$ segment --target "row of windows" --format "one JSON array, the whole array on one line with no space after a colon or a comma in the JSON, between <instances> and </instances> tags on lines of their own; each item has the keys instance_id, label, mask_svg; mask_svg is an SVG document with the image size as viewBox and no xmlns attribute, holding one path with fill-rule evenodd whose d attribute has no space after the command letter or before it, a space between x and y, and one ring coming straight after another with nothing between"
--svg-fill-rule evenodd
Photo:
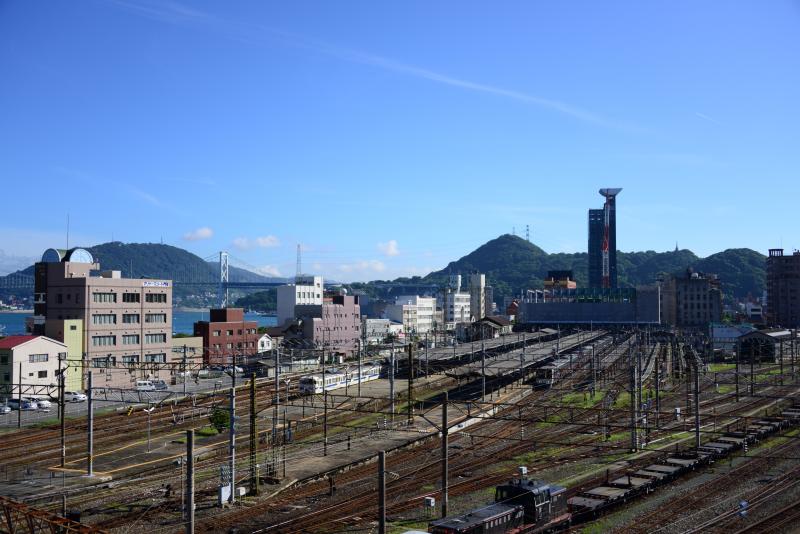
<instances>
[{"instance_id":1,"label":"row of windows","mask_svg":"<svg viewBox=\"0 0 800 534\"><path fill-rule=\"evenodd\" d=\"M64 300L64 294L58 293L56 296L56 301L58 304L62 304ZM78 304L80 303L80 293L76 293L75 296L75 303ZM72 294L68 293L66 295L66 300L70 302Z\"/></svg>"},{"instance_id":2,"label":"row of windows","mask_svg":"<svg viewBox=\"0 0 800 534\"><path fill-rule=\"evenodd\" d=\"M252 341L250 342L237 342L237 348L241 349L244 348L254 348L256 343ZM221 350L223 345L219 344L212 344L212 348L216 350ZM233 349L233 343L226 343L226 349Z\"/></svg>"},{"instance_id":3,"label":"row of windows","mask_svg":"<svg viewBox=\"0 0 800 534\"><path fill-rule=\"evenodd\" d=\"M238 335L249 334L256 334L258 329L252 328L253 329L248 328L249 329L238 329ZM211 332L213 337L217 337L221 335L221 330L215 330ZM234 330L229 328L226 332L226 336L234 336Z\"/></svg>"},{"instance_id":4,"label":"row of windows","mask_svg":"<svg viewBox=\"0 0 800 534\"><path fill-rule=\"evenodd\" d=\"M46 362L50 359L48 354L30 354L29 357L29 363L35 363Z\"/></svg>"},{"instance_id":5,"label":"row of windows","mask_svg":"<svg viewBox=\"0 0 800 534\"><path fill-rule=\"evenodd\" d=\"M113 335L92 336L92 346L112 346L116 345L116 335ZM167 343L167 333L157 333L155 334L145 334L145 344ZM122 335L122 345L128 345L139 344L139 340L140 338L138 334Z\"/></svg>"},{"instance_id":6,"label":"row of windows","mask_svg":"<svg viewBox=\"0 0 800 534\"><path fill-rule=\"evenodd\" d=\"M166 317L167 317L165 313L149 313L145 315L145 323L166 323Z\"/></svg>"},{"instance_id":7,"label":"row of windows","mask_svg":"<svg viewBox=\"0 0 800 534\"><path fill-rule=\"evenodd\" d=\"M92 295L93 302L98 303L117 303L117 294L113 292L94 292ZM167 295L164 293L149 293L145 295L145 301L148 303L167 303ZM140 303L140 293L123 293L123 302L128 303ZM62 303L61 296L59 293L57 302ZM76 303L78 299L78 295L76 295Z\"/></svg>"},{"instance_id":8,"label":"row of windows","mask_svg":"<svg viewBox=\"0 0 800 534\"><path fill-rule=\"evenodd\" d=\"M110 356L106 357L92 358L92 367L101 368L115 367L117 359L116 356ZM144 357L144 363L166 363L166 353L157 353L155 354L146 354ZM122 365L134 365L139 363L140 359L140 355L126 355L122 357Z\"/></svg>"},{"instance_id":9,"label":"row of windows","mask_svg":"<svg viewBox=\"0 0 800 534\"><path fill-rule=\"evenodd\" d=\"M116 324L116 314L93 314L92 317L92 324L97 325L112 324Z\"/></svg>"}]
</instances>

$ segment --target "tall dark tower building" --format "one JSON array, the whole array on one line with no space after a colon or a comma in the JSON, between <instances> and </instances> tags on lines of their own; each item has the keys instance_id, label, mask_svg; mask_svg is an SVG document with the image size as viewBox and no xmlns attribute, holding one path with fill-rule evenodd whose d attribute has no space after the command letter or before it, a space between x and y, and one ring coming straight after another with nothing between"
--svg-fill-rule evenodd
<instances>
[{"instance_id":1,"label":"tall dark tower building","mask_svg":"<svg viewBox=\"0 0 800 534\"><path fill-rule=\"evenodd\" d=\"M796 251L792 254L784 254L784 249L770 249L766 264L767 317L770 325L788 328L800 328L800 285L800 252Z\"/></svg>"},{"instance_id":2,"label":"tall dark tower building","mask_svg":"<svg viewBox=\"0 0 800 534\"><path fill-rule=\"evenodd\" d=\"M616 213L615 198L621 192L622 188L605 188L598 191L606 199L602 209L593 209L589 210L588 254L589 258L588 272L589 276L589 287L596 288L616 288L618 284L616 254L617 250L616 243Z\"/></svg>"}]
</instances>

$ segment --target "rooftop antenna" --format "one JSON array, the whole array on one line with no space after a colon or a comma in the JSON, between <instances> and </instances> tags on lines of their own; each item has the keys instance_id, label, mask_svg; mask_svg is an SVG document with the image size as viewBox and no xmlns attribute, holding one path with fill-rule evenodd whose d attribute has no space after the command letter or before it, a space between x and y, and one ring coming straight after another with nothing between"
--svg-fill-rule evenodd
<instances>
[{"instance_id":1,"label":"rooftop antenna","mask_svg":"<svg viewBox=\"0 0 800 534\"><path fill-rule=\"evenodd\" d=\"M67 213L66 230L66 249L69 250L69 237L70 221L70 217L69 213Z\"/></svg>"},{"instance_id":2,"label":"rooftop antenna","mask_svg":"<svg viewBox=\"0 0 800 534\"><path fill-rule=\"evenodd\" d=\"M297 246L296 272L296 283L300 279L302 271L301 266L301 244L298 243Z\"/></svg>"},{"instance_id":3,"label":"rooftop antenna","mask_svg":"<svg viewBox=\"0 0 800 534\"><path fill-rule=\"evenodd\" d=\"M529 243L530 241L530 236L529 225L526 224L526 239Z\"/></svg>"},{"instance_id":4,"label":"rooftop antenna","mask_svg":"<svg viewBox=\"0 0 800 534\"><path fill-rule=\"evenodd\" d=\"M516 233L515 228L516 227L512 226L512 235L516 236Z\"/></svg>"}]
</instances>

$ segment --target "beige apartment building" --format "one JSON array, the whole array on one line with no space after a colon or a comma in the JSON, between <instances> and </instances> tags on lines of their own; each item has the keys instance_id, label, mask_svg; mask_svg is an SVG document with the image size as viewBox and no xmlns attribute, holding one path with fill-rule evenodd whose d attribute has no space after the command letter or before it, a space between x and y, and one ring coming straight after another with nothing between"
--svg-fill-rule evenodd
<instances>
[{"instance_id":1,"label":"beige apartment building","mask_svg":"<svg viewBox=\"0 0 800 534\"><path fill-rule=\"evenodd\" d=\"M89 252L83 249L60 250L49 249L35 266L35 280L34 331L48 321L82 320L84 376L87 371L93 371L94 387L133 388L137 379L157 378L169 381L173 370L165 364L175 359L172 349L172 282L168 280L122 278L120 271L101 271Z\"/></svg>"}]
</instances>

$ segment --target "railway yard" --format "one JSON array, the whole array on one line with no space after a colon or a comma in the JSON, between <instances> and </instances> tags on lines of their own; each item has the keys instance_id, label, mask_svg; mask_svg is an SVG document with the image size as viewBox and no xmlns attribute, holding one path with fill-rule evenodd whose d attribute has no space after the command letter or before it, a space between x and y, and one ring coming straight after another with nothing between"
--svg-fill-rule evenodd
<instances>
[{"instance_id":1,"label":"railway yard","mask_svg":"<svg viewBox=\"0 0 800 534\"><path fill-rule=\"evenodd\" d=\"M88 530L182 532L186 524L187 430L194 430L194 529L199 532L379 532L379 455L385 451L385 512L387 533L429 529L437 519L483 510L496 499L495 488L512 480L537 479L565 489L565 511L558 523L518 526L516 532L538 532L557 527L576 532L791 532L800 522L800 385L793 350L772 361L742 362L702 360L691 343L666 332L592 330L509 334L500 338L433 349L397 350L394 359L369 359L382 365L381 377L315 394L300 394L298 374L271 378L238 378L235 394L235 448L225 424L213 426L209 418L232 411L229 388L142 401L141 393L122 407L95 412L90 452L88 417L72 412L65 421L63 458L59 423L3 431L0 471L4 507L26 506L45 517L67 516ZM235 500L220 505L220 490L234 464ZM323 376L332 376L341 369L325 368Z\"/></svg>"}]
</instances>

